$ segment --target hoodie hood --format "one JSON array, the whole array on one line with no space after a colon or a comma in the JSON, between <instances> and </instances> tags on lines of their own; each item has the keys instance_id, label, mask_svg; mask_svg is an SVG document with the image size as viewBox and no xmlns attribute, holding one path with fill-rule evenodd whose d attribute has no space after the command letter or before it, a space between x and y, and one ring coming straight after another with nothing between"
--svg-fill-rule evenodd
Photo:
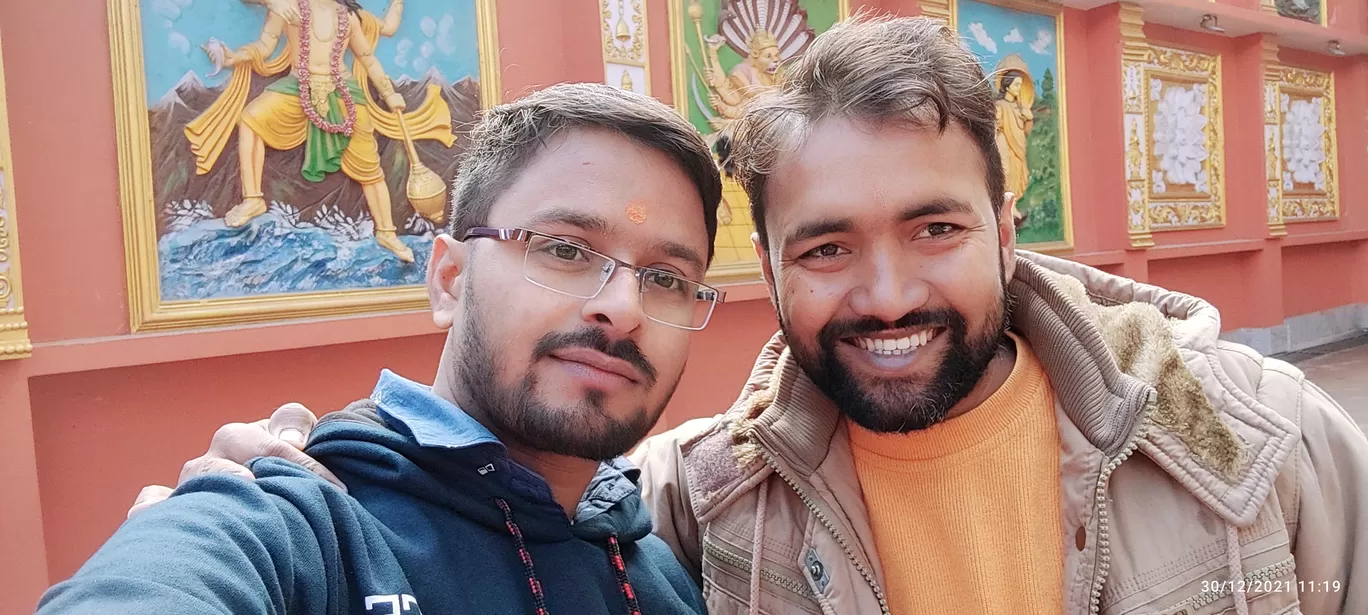
<instances>
[{"instance_id":1,"label":"hoodie hood","mask_svg":"<svg viewBox=\"0 0 1368 615\"><path fill-rule=\"evenodd\" d=\"M602 543L615 534L623 542L636 542L651 533L650 517L640 502L639 471L622 457L601 464L577 509L575 521L568 519L543 478L508 458L506 447L494 435L458 407L432 393L431 388L405 379L385 370L371 397L354 402L343 410L324 416L313 433L306 452L334 471L348 476L348 490L383 489L454 510L470 519L499 532L506 532L506 517L497 500L506 500L524 535L533 541L552 542L576 539Z\"/></svg>"}]
</instances>

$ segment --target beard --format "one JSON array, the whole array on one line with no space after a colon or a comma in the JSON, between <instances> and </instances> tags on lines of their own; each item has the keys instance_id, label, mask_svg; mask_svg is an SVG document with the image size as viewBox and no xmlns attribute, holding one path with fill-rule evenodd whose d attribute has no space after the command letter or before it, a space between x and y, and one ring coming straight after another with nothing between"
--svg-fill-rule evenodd
<instances>
[{"instance_id":1,"label":"beard","mask_svg":"<svg viewBox=\"0 0 1368 615\"><path fill-rule=\"evenodd\" d=\"M818 333L815 348L809 347L791 334L787 320L781 316L781 325L795 359L813 383L833 401L842 415L864 428L877 433L904 433L921 430L944 421L953 407L970 394L981 379L1006 337L1008 308L1003 277L1002 289L980 332L970 332L965 316L954 309L936 309L911 312L891 324L872 318L828 322ZM937 326L943 329L936 337L949 340L945 354L930 381L924 384L901 378L861 378L837 355L844 338L904 328Z\"/></svg>"},{"instance_id":2,"label":"beard","mask_svg":"<svg viewBox=\"0 0 1368 615\"><path fill-rule=\"evenodd\" d=\"M582 401L554 407L537 398L538 381L532 365L557 349L578 346L591 348L633 364L645 377L645 385L649 390L656 382L656 372L634 341L627 339L611 342L601 329L594 327L548 334L539 340L522 376L509 386L500 386L495 367L502 364L502 354L487 339L486 330L476 315L480 313L468 286L464 290L471 303L465 311L461 353L458 362L461 381L471 400L496 434L528 448L566 456L602 461L622 456L647 435L662 413L678 382L677 377L658 408L636 408L627 419L619 419L610 415L604 405L603 391L591 390Z\"/></svg>"}]
</instances>

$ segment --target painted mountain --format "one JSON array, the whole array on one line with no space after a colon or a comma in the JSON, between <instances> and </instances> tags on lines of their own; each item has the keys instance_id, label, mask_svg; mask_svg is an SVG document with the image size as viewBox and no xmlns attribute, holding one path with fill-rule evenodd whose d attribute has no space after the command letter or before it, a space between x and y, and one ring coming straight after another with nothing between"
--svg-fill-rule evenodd
<instances>
[{"instance_id":1,"label":"painted mountain","mask_svg":"<svg viewBox=\"0 0 1368 615\"><path fill-rule=\"evenodd\" d=\"M210 174L196 176L193 156L183 131L186 124L207 109L217 98L223 88L207 88L194 73L189 73L149 111L154 180L154 197L158 206L158 236L165 234L186 206L219 219L242 199L238 162L237 135L233 134ZM331 212L355 221L369 217L360 186L339 172L320 183L307 182L299 173L305 155L302 148L284 153L267 148L263 184L266 201L308 223ZM473 123L479 110L479 84L468 77L450 85L433 69L419 80L401 76L394 85L413 108L420 102L429 83L441 86L441 95L450 108L457 140L450 149L435 141L415 142L421 161L449 182L455 177L460 153L464 150L463 132ZM408 173L408 156L403 142L376 134L382 163L393 200L394 218L400 234L421 234L432 229L416 215L404 192ZM249 101L261 93L271 80L254 76ZM373 91L373 98L382 98Z\"/></svg>"}]
</instances>

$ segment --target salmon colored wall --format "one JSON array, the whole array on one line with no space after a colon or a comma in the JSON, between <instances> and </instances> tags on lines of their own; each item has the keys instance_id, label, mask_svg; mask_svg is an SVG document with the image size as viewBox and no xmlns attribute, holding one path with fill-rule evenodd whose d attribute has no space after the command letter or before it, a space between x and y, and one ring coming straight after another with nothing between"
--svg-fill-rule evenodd
<instances>
[{"instance_id":1,"label":"salmon colored wall","mask_svg":"<svg viewBox=\"0 0 1368 615\"><path fill-rule=\"evenodd\" d=\"M1259 326L1255 306L1257 292L1252 292L1250 282L1255 264L1254 253L1237 253L1151 261L1148 266L1149 283L1204 298L1220 310L1223 329L1227 330L1255 326Z\"/></svg>"},{"instance_id":2,"label":"salmon colored wall","mask_svg":"<svg viewBox=\"0 0 1368 615\"><path fill-rule=\"evenodd\" d=\"M116 527L141 485L173 482L182 462L201 452L216 427L232 420L255 420L283 401L302 401L323 412L367 393L382 366L419 379L431 378L442 337L421 312L150 335L129 333L105 3L85 0L47 0L43 2L0 2L0 25L4 38L28 319L36 347L33 358L0 364L0 542L0 585L7 591L0 615L27 612L46 585L69 575ZM1368 172L1341 176L1344 215L1336 222L1292 226L1287 239L1269 240L1263 222L1261 140L1244 122L1259 124L1260 35L1231 40L1158 26L1146 28L1153 39L1223 54L1229 225L1219 230L1156 234L1156 249L1129 250L1123 186L1119 18L1115 4L1090 11L1065 10L1066 92L1075 250L1067 256L1115 273L1208 297L1224 312L1226 328L1278 325L1287 315L1368 299ZM558 82L602 80L597 4L588 0L497 0L504 99ZM733 301L720 309L709 328L695 336L688 369L660 427L719 412L733 402L757 351L777 327L762 285L728 288ZM1341 169L1368 169L1368 61L1362 56L1338 59L1285 50L1284 61L1337 71ZM670 101L668 0L647 0L652 94ZM1368 11L1348 0L1333 0L1332 19L1348 20L1368 35ZM855 0L852 7L904 14L920 12L915 0ZM1332 291L1307 270L1343 272L1348 290Z\"/></svg>"},{"instance_id":3,"label":"salmon colored wall","mask_svg":"<svg viewBox=\"0 0 1368 615\"><path fill-rule=\"evenodd\" d=\"M1360 253L1359 246L1350 243L1321 246L1308 246L1287 248L1283 250L1284 265L1290 271L1296 271L1298 275L1284 276L1282 296L1286 312L1289 317L1321 311L1354 302L1354 280L1345 278L1346 263L1351 263Z\"/></svg>"}]
</instances>

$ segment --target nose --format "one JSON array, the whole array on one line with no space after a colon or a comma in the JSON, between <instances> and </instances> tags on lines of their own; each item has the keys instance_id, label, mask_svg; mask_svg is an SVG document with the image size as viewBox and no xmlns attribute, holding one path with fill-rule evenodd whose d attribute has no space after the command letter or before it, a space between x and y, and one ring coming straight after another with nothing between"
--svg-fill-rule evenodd
<instances>
[{"instance_id":1,"label":"nose","mask_svg":"<svg viewBox=\"0 0 1368 615\"><path fill-rule=\"evenodd\" d=\"M621 335L627 335L641 326L644 316L642 309L640 287L634 271L623 267L617 267L610 274L604 286L596 296L586 301L582 309L582 316L587 321L595 323Z\"/></svg>"},{"instance_id":2,"label":"nose","mask_svg":"<svg viewBox=\"0 0 1368 615\"><path fill-rule=\"evenodd\" d=\"M857 287L851 292L849 300L851 309L858 315L876 318L887 323L896 321L909 313L924 307L929 300L929 286L918 274L918 267L897 250L875 249L858 277Z\"/></svg>"}]
</instances>

